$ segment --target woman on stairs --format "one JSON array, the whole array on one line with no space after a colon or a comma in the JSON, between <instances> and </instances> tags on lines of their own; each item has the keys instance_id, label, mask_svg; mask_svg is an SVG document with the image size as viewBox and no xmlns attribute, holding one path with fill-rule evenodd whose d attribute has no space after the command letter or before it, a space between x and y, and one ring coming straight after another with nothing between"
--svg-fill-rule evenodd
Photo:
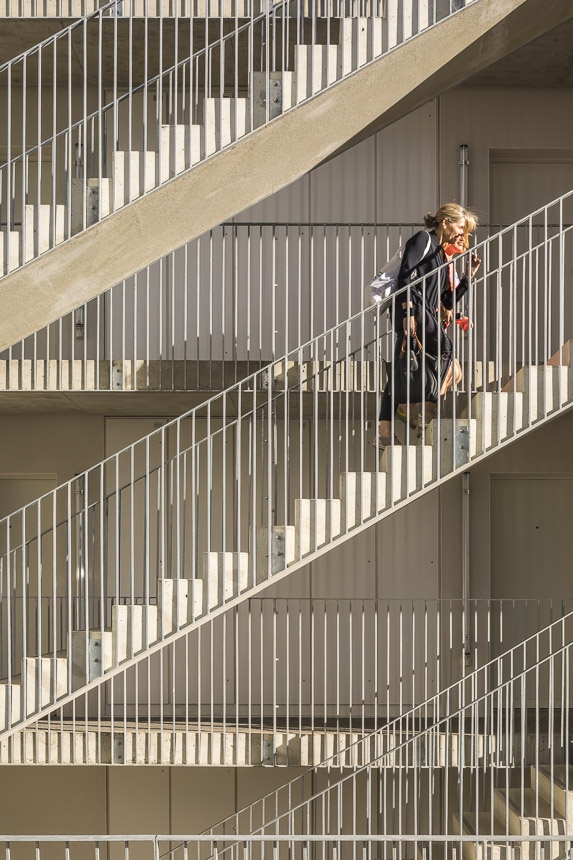
<instances>
[{"instance_id":1,"label":"woman on stairs","mask_svg":"<svg viewBox=\"0 0 573 860\"><path fill-rule=\"evenodd\" d=\"M468 273L469 259L464 277L455 286L451 265L438 268L451 259L452 249L461 250L469 235L477 228L478 220L473 213L454 202L441 207L434 215L428 214L424 220L425 229L417 232L406 243L398 279L398 291L421 278L425 280L413 284L409 291L398 292L395 304L393 325L396 333L394 368L402 352L409 331L411 341L420 340L427 354L441 357L440 395L444 394L453 381L452 343L446 331L447 325L451 322L455 305L466 294L469 284ZM392 393L390 377L383 392L376 445L381 449L393 444L401 444L396 435L392 441ZM424 404L424 421L428 421L437 415L437 402ZM471 260L471 277L475 276L482 261L474 253ZM456 371L456 383L462 370L457 366ZM399 404L394 402L394 411Z\"/></svg>"}]
</instances>

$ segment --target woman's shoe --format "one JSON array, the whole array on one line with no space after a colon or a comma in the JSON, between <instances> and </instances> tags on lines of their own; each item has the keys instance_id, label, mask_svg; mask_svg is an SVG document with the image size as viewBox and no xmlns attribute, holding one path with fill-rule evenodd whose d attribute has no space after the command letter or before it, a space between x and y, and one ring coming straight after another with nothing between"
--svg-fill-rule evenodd
<instances>
[{"instance_id":1,"label":"woman's shoe","mask_svg":"<svg viewBox=\"0 0 573 860\"><path fill-rule=\"evenodd\" d=\"M414 406L410 406L410 412L409 417L407 411L403 407L403 405L399 405L396 414L396 418L405 424L409 421L410 427L415 430L417 426L417 412L414 413L414 417L412 417Z\"/></svg>"},{"instance_id":2,"label":"woman's shoe","mask_svg":"<svg viewBox=\"0 0 573 860\"><path fill-rule=\"evenodd\" d=\"M427 430L431 421L437 419L438 415L438 402L429 404L427 404L419 411L417 426L417 437L418 439L422 438L424 428Z\"/></svg>"}]
</instances>

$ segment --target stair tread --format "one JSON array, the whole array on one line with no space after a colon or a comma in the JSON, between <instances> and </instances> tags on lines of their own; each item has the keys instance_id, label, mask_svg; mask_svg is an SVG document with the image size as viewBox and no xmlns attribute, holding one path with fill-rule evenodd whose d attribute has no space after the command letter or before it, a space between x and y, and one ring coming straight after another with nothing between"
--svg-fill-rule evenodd
<instances>
[{"instance_id":1,"label":"stair tread","mask_svg":"<svg viewBox=\"0 0 573 860\"><path fill-rule=\"evenodd\" d=\"M569 773L568 786L566 786L565 776L567 765L554 765L552 770L551 765L539 765L538 771L548 778L553 780L554 784L563 790L573 791L573 767L568 767ZM535 778L532 774L532 780Z\"/></svg>"},{"instance_id":2,"label":"stair tread","mask_svg":"<svg viewBox=\"0 0 573 860\"><path fill-rule=\"evenodd\" d=\"M462 817L463 827L463 831L469 834L487 835L492 833L492 821L491 812L480 812L477 817L477 829L476 826L476 812L464 812ZM498 818L494 815L493 822L493 835L506 835L506 830L505 825L501 823Z\"/></svg>"},{"instance_id":3,"label":"stair tread","mask_svg":"<svg viewBox=\"0 0 573 860\"><path fill-rule=\"evenodd\" d=\"M548 821L562 822L565 820L560 816L555 814L555 809L552 813L550 804L540 797L536 795L535 789L527 789L511 788L507 793L505 789L495 789L501 796L508 798L508 804L514 813L526 819L530 820L534 819Z\"/></svg>"}]
</instances>

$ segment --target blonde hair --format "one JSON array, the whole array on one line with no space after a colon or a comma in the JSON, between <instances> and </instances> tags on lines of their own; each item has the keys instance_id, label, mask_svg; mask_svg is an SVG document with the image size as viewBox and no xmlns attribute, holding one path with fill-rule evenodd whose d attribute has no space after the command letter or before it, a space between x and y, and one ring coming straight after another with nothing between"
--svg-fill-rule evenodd
<instances>
[{"instance_id":1,"label":"blonde hair","mask_svg":"<svg viewBox=\"0 0 573 860\"><path fill-rule=\"evenodd\" d=\"M449 203L440 207L434 215L428 213L424 218L424 226L428 229L434 229L438 227L443 220L447 220L451 223L464 220L465 224L465 232L469 234L473 233L479 224L478 216L472 211L463 207L459 204L455 203Z\"/></svg>"}]
</instances>

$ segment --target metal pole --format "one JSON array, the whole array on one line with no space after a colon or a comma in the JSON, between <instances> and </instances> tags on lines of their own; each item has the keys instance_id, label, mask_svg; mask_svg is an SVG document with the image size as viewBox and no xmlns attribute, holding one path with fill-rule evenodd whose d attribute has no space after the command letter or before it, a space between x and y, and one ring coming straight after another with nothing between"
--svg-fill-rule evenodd
<instances>
[{"instance_id":1,"label":"metal pole","mask_svg":"<svg viewBox=\"0 0 573 860\"><path fill-rule=\"evenodd\" d=\"M460 150L460 158L459 162L460 170L460 205L467 208L469 201L468 192L469 170L469 166L470 162L468 157L469 147L467 144L461 144L459 148Z\"/></svg>"},{"instance_id":2,"label":"metal pole","mask_svg":"<svg viewBox=\"0 0 573 860\"><path fill-rule=\"evenodd\" d=\"M463 640L464 658L467 665L469 661L471 653L470 632L470 609L469 605L470 593L470 473L465 471L462 475L462 587L463 609Z\"/></svg>"}]
</instances>

